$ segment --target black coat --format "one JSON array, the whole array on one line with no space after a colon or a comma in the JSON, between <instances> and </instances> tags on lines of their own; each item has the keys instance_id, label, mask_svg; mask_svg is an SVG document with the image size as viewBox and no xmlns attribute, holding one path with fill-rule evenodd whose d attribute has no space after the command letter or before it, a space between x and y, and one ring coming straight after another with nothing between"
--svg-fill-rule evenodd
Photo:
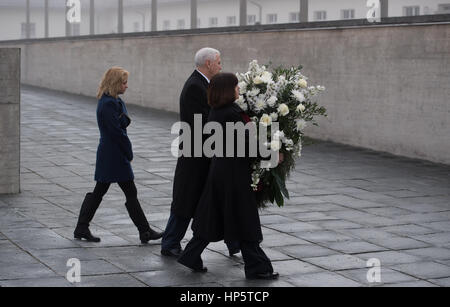
<instances>
[{"instance_id":1,"label":"black coat","mask_svg":"<svg viewBox=\"0 0 450 307\"><path fill-rule=\"evenodd\" d=\"M229 157L213 157L211 163L208 176L205 187L198 205L195 217L192 226L194 235L208 241L213 242L219 241L224 239L227 241L238 241L261 242L263 237L262 235L258 209L255 194L251 187L251 159L247 157L239 158ZM227 137L225 127L226 122L244 122L242 115L243 111L236 104L232 103L224 107L211 110L209 120L219 122L224 128L224 140Z\"/></svg>"},{"instance_id":2,"label":"black coat","mask_svg":"<svg viewBox=\"0 0 450 307\"><path fill-rule=\"evenodd\" d=\"M95 181L106 183L123 182L134 180L134 175L130 163L133 158L132 146L127 134L126 128L130 123L127 110L124 103L120 98L116 99L104 94L98 102L97 111L97 120L100 133L100 141L98 146L96 164L95 177Z\"/></svg>"},{"instance_id":3,"label":"black coat","mask_svg":"<svg viewBox=\"0 0 450 307\"><path fill-rule=\"evenodd\" d=\"M192 152L192 157L180 157L177 162L174 179L173 190L173 199L171 207L172 213L182 217L189 218L193 217L199 200L204 187L209 167L210 159L203 157L193 158L193 146L191 146ZM188 123L191 128L192 136L194 131L194 114L202 114L203 126L206 122L209 114L210 108L207 102L207 94L208 82L199 72L194 71L185 84L180 97L180 121Z\"/></svg>"}]
</instances>

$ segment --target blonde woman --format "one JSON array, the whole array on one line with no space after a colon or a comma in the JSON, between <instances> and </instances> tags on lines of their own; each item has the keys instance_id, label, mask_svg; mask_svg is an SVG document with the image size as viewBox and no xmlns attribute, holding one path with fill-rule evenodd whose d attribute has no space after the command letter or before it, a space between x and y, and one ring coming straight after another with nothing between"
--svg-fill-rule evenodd
<instances>
[{"instance_id":1,"label":"blonde woman","mask_svg":"<svg viewBox=\"0 0 450 307\"><path fill-rule=\"evenodd\" d=\"M83 202L74 235L75 239L85 239L90 242L100 242L100 238L94 237L89 230L89 225L104 196L112 183L118 183L126 197L125 205L132 220L138 229L142 243L161 238L163 234L151 229L145 215L137 198L137 191L134 181L134 175L130 163L133 159L132 145L127 135L127 128L131 122L125 105L119 95L124 94L128 87L128 72L120 67L113 67L104 74L98 90L97 120L100 133L100 141L97 152L95 176L96 185L93 193L87 193Z\"/></svg>"}]
</instances>

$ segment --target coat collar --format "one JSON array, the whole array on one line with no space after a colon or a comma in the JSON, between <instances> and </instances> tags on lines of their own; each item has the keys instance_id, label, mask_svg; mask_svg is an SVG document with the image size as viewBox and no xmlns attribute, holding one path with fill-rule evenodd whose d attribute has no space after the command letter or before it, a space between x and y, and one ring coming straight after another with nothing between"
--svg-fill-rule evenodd
<instances>
[{"instance_id":1,"label":"coat collar","mask_svg":"<svg viewBox=\"0 0 450 307\"><path fill-rule=\"evenodd\" d=\"M194 77L201 81L207 88L209 84L209 82L207 80L199 71L195 70L192 75Z\"/></svg>"}]
</instances>

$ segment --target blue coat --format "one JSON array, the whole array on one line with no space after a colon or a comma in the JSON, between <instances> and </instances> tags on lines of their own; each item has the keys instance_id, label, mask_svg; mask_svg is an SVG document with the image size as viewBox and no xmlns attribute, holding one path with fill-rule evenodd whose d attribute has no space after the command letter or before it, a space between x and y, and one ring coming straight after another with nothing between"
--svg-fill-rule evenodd
<instances>
[{"instance_id":1,"label":"blue coat","mask_svg":"<svg viewBox=\"0 0 450 307\"><path fill-rule=\"evenodd\" d=\"M124 182L134 180L134 175L130 163L133 158L132 146L127 134L127 128L130 123L127 110L124 103L120 98L116 99L104 94L98 102L97 111L97 120L100 133L100 141L97 152L96 168L95 173L95 181L105 183Z\"/></svg>"}]
</instances>

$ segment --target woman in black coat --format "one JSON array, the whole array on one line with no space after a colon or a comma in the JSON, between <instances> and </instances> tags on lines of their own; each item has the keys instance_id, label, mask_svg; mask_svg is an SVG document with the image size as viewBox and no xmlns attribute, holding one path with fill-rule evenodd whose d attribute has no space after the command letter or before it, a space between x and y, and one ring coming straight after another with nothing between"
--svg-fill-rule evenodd
<instances>
[{"instance_id":1,"label":"woman in black coat","mask_svg":"<svg viewBox=\"0 0 450 307\"><path fill-rule=\"evenodd\" d=\"M262 234L256 198L251 186L251 160L248 156L240 158L235 155L232 157L225 157L213 156L206 184L199 202L192 226L194 237L187 245L178 262L198 272L207 272L200 255L210 242L215 242L223 240L240 242L240 246L245 264L245 274L248 279L274 279L278 277L278 273L274 273L271 263L259 245L263 238ZM225 140L227 140L226 123L248 122L249 120L242 109L233 102L239 97L238 81L235 75L228 73L223 73L214 77L211 81L208 96L208 101L212 108L208 121L217 122L222 126ZM224 141L223 151L225 156L227 145Z\"/></svg>"},{"instance_id":2,"label":"woman in black coat","mask_svg":"<svg viewBox=\"0 0 450 307\"><path fill-rule=\"evenodd\" d=\"M131 122L125 105L119 95L124 94L128 86L128 72L118 67L113 67L104 74L98 92L97 120L100 133L100 141L97 152L95 176L96 185L93 192L87 194L83 202L74 235L75 239L85 239L91 242L100 242L100 238L94 237L89 230L89 225L104 196L112 183L118 183L126 197L126 208L132 220L138 229L142 243L161 238L163 233L158 233L151 229L137 198L137 191L134 181L134 175L130 163L133 159L132 145L127 135L127 128Z\"/></svg>"}]
</instances>

